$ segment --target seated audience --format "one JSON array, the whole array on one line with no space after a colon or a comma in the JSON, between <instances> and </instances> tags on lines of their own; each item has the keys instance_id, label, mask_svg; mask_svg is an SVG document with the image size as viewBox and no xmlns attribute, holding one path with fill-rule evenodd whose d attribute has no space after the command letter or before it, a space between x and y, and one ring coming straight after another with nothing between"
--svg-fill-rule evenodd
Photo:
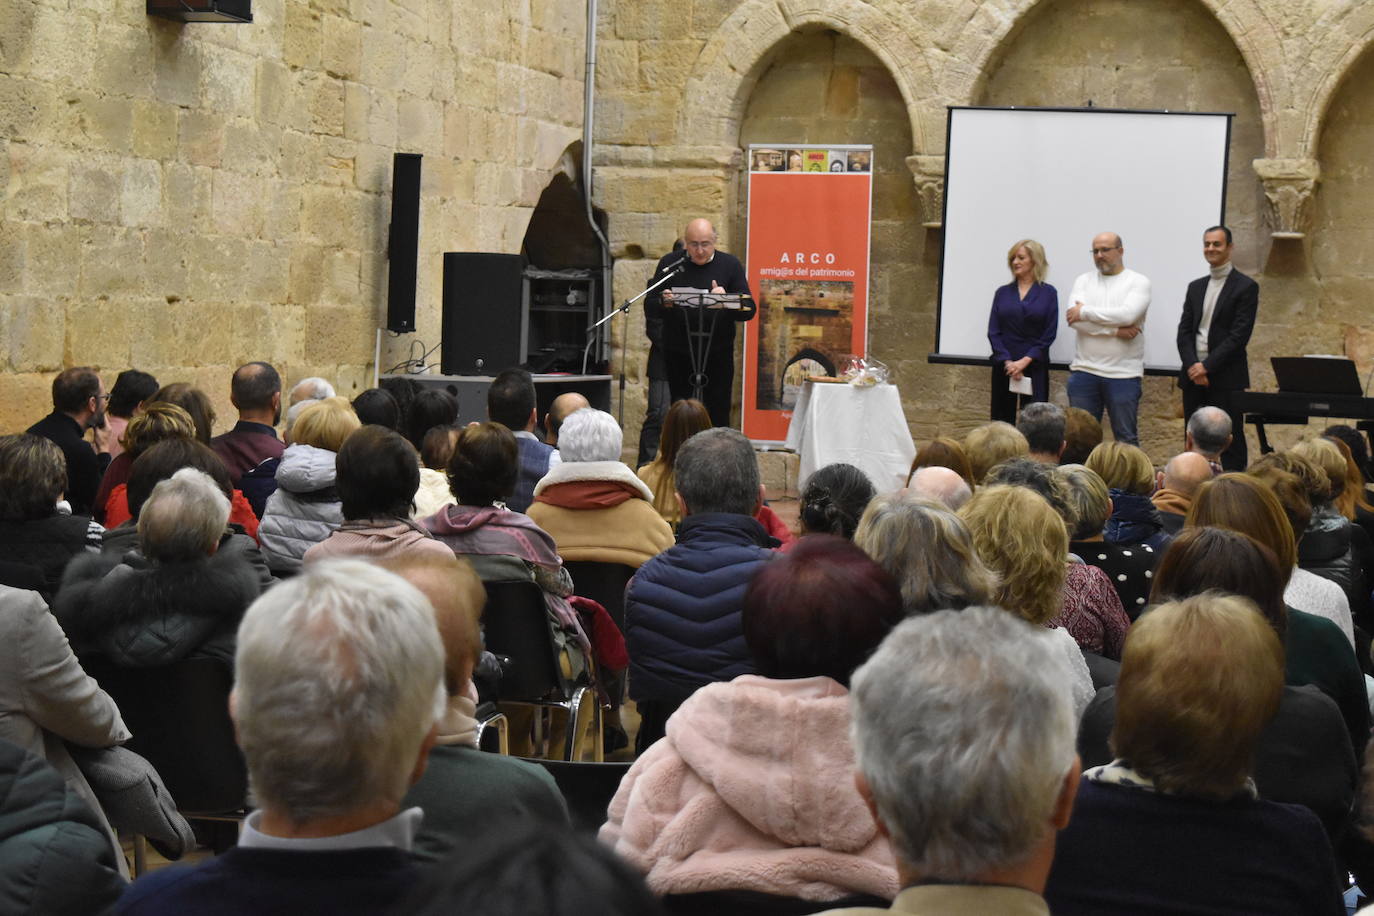
<instances>
[{"instance_id":1,"label":"seated audience","mask_svg":"<svg viewBox=\"0 0 1374 916\"><path fill-rule=\"evenodd\" d=\"M149 401L171 404L183 408L192 419L195 429L195 438L207 446L211 445L213 428L217 416L209 397L201 390L184 381L165 385L156 391Z\"/></svg>"},{"instance_id":2,"label":"seated audience","mask_svg":"<svg viewBox=\"0 0 1374 916\"><path fill-rule=\"evenodd\" d=\"M1241 912L1251 914L1339 913L1343 911L1331 849L1317 817L1305 807L1260 800L1251 776L1258 741L1279 707L1283 684L1283 651L1277 635L1247 598L1207 594L1154 608L1138 621L1127 644L1116 692L1116 719L1110 742L1115 760L1084 772L1068 827L1060 833L1045 896L1055 914Z\"/></svg>"},{"instance_id":3,"label":"seated audience","mask_svg":"<svg viewBox=\"0 0 1374 916\"><path fill-rule=\"evenodd\" d=\"M637 476L653 491L653 506L675 530L681 521L681 510L677 501L673 470L678 452L683 444L695 434L713 426L708 413L700 400L682 399L672 403L664 419L657 455L652 462L638 469Z\"/></svg>"},{"instance_id":4,"label":"seated audience","mask_svg":"<svg viewBox=\"0 0 1374 916\"><path fill-rule=\"evenodd\" d=\"M853 541L895 579L900 587L905 614L928 613L939 610L955 610L988 603L997 587L997 577L978 556L967 528L954 512L943 504L909 494L876 496L869 504L860 521ZM937 470L948 470L943 468L926 468L916 473Z\"/></svg>"},{"instance_id":5,"label":"seated audience","mask_svg":"<svg viewBox=\"0 0 1374 916\"><path fill-rule=\"evenodd\" d=\"M1278 712L1259 738L1253 775L1261 797L1269 800L1305 805L1320 817L1334 847L1347 828L1358 775L1356 758L1338 706L1315 686L1284 686ZM1213 590L1241 596L1252 600L1282 641L1286 639L1288 612L1282 601L1282 576L1274 553L1246 535L1225 528L1185 528L1166 550L1154 581L1156 601L1181 600ZM1079 751L1085 767L1110 763L1109 737L1115 720L1115 686L1102 688L1084 715L1079 736Z\"/></svg>"},{"instance_id":6,"label":"seated audience","mask_svg":"<svg viewBox=\"0 0 1374 916\"><path fill-rule=\"evenodd\" d=\"M381 388L372 388L365 390L352 400L352 406L362 425L379 425L399 432L399 406L391 393Z\"/></svg>"},{"instance_id":7,"label":"seated audience","mask_svg":"<svg viewBox=\"0 0 1374 916\"><path fill-rule=\"evenodd\" d=\"M1017 418L1016 427L1026 438L1031 459L1053 465L1059 464L1066 443L1065 438L1066 416L1063 408L1051 402L1034 402L1022 408Z\"/></svg>"},{"instance_id":8,"label":"seated audience","mask_svg":"<svg viewBox=\"0 0 1374 916\"><path fill-rule=\"evenodd\" d=\"M1230 417L1223 409L1213 406L1205 406L1200 408L1189 417L1186 427L1185 448L1202 455L1209 463L1214 475L1219 474L1226 470L1240 470L1240 468L1223 469L1221 455L1231 444L1233 431Z\"/></svg>"},{"instance_id":9,"label":"seated audience","mask_svg":"<svg viewBox=\"0 0 1374 916\"><path fill-rule=\"evenodd\" d=\"M285 451L275 473L277 488L268 499L259 530L259 540L271 571L280 575L298 572L306 550L326 539L344 520L336 486L336 455L348 436L361 427L347 399L334 397L312 405L298 417L294 432L294 441Z\"/></svg>"},{"instance_id":10,"label":"seated audience","mask_svg":"<svg viewBox=\"0 0 1374 916\"><path fill-rule=\"evenodd\" d=\"M1066 485L1068 499L1076 521L1071 532L1069 550L1087 564L1102 570L1118 595L1125 613L1133 621L1143 610L1150 594L1153 571L1160 557L1146 545L1128 547L1107 542L1103 535L1105 525L1112 512L1112 504L1106 484L1098 474L1081 465L1062 465L1058 474Z\"/></svg>"},{"instance_id":11,"label":"seated audience","mask_svg":"<svg viewBox=\"0 0 1374 916\"><path fill-rule=\"evenodd\" d=\"M969 460L963 446L958 440L947 437L938 437L917 451L908 479L914 478L917 472L923 469L933 467L946 468L958 474L971 490L976 486Z\"/></svg>"},{"instance_id":12,"label":"seated audience","mask_svg":"<svg viewBox=\"0 0 1374 916\"><path fill-rule=\"evenodd\" d=\"M335 390L327 380L317 377L308 377L298 382L290 391L284 431L284 440L289 446L293 441L292 432L296 420L303 411L312 405L321 401L335 396Z\"/></svg>"},{"instance_id":13,"label":"seated audience","mask_svg":"<svg viewBox=\"0 0 1374 916\"><path fill-rule=\"evenodd\" d=\"M257 573L240 552L217 551L228 520L230 504L212 478L195 469L183 468L154 487L137 520L138 549L117 558L107 554L82 559L69 567L53 610L79 654L98 653L117 665L128 667L162 667L193 655L233 660L234 632L246 608L262 591Z\"/></svg>"},{"instance_id":14,"label":"seated audience","mask_svg":"<svg viewBox=\"0 0 1374 916\"><path fill-rule=\"evenodd\" d=\"M1347 466L1343 488L1335 501L1338 511L1361 528L1374 541L1374 506L1370 502L1371 495L1367 487L1367 480L1365 476L1368 458L1364 437L1357 431L1345 426L1334 426L1327 429L1322 436L1334 443L1341 452Z\"/></svg>"},{"instance_id":15,"label":"seated audience","mask_svg":"<svg viewBox=\"0 0 1374 916\"><path fill-rule=\"evenodd\" d=\"M423 815L419 809L400 810L401 799L423 771L434 738L443 690L443 650L431 607L425 597L400 577L360 561L340 560L315 566L268 592L250 607L239 629L234 691L229 705L258 806L245 820L237 845L196 867L165 867L142 876L122 897L116 913L376 914L389 911L417 882L422 874L410 851Z\"/></svg>"},{"instance_id":16,"label":"seated audience","mask_svg":"<svg viewBox=\"0 0 1374 916\"><path fill-rule=\"evenodd\" d=\"M851 464L837 462L818 469L810 476L802 489L799 507L800 534L805 535L818 533L831 534L851 541L860 518L875 493L874 487L864 472Z\"/></svg>"},{"instance_id":17,"label":"seated audience","mask_svg":"<svg viewBox=\"0 0 1374 916\"><path fill-rule=\"evenodd\" d=\"M1103 440L1103 431L1100 421L1089 412L1081 408L1070 407L1066 409L1065 447L1060 459L1062 464L1084 464L1088 456Z\"/></svg>"},{"instance_id":18,"label":"seated audience","mask_svg":"<svg viewBox=\"0 0 1374 916\"><path fill-rule=\"evenodd\" d=\"M54 443L64 455L64 484L61 489L73 515L81 517L92 517L94 509L94 498L102 476L110 461L107 443L109 436L104 427L105 406L108 398L99 375L91 367L75 367L63 371L54 378L52 385L53 410L48 416L29 427L27 434L40 436ZM94 443L85 440L86 429L93 429Z\"/></svg>"},{"instance_id":19,"label":"seated audience","mask_svg":"<svg viewBox=\"0 0 1374 916\"><path fill-rule=\"evenodd\" d=\"M1370 618L1370 572L1374 564L1374 550L1367 533L1344 514L1339 507L1339 501L1344 495L1348 467L1346 457L1332 439L1318 438L1300 442L1289 451L1292 457L1308 461L1318 472L1318 480L1326 486L1311 492L1312 516L1299 542L1299 566L1338 584L1345 593L1353 616L1363 620Z\"/></svg>"},{"instance_id":20,"label":"seated audience","mask_svg":"<svg viewBox=\"0 0 1374 916\"><path fill-rule=\"evenodd\" d=\"M373 560L418 552L443 557L452 556L452 550L409 517L419 480L418 458L409 442L398 433L381 426L365 426L348 436L339 450L336 459L336 489L343 521L327 538L306 550L302 563L309 564L333 557L352 556Z\"/></svg>"},{"instance_id":21,"label":"seated audience","mask_svg":"<svg viewBox=\"0 0 1374 916\"><path fill-rule=\"evenodd\" d=\"M1163 529L1163 522L1151 499L1155 484L1155 471L1147 454L1136 446L1113 441L1101 444L1090 454L1085 466L1099 475L1107 485L1112 503L1112 513L1103 529L1106 542L1128 547L1143 545L1158 553L1167 545L1169 536Z\"/></svg>"},{"instance_id":22,"label":"seated audience","mask_svg":"<svg viewBox=\"0 0 1374 916\"><path fill-rule=\"evenodd\" d=\"M1158 512L1165 532L1171 536L1179 532L1199 486L1214 476L1211 466L1205 458L1196 452L1186 451L1171 458L1166 464L1158 479L1159 486L1150 499Z\"/></svg>"},{"instance_id":23,"label":"seated audience","mask_svg":"<svg viewBox=\"0 0 1374 916\"><path fill-rule=\"evenodd\" d=\"M895 855L900 890L890 909L852 908L829 910L825 916L858 916L862 914L1048 914L1042 895L1055 848L1056 833L1068 823L1079 771L1073 745L1077 720L1063 686L1057 650L1052 637L993 608L977 607L958 612L938 612L902 622L853 678L852 732L858 767L855 782Z\"/></svg>"},{"instance_id":24,"label":"seated audience","mask_svg":"<svg viewBox=\"0 0 1374 916\"><path fill-rule=\"evenodd\" d=\"M561 425L567 417L577 411L591 406L586 397L579 392L569 391L561 394L554 398L544 419L545 443L556 450L560 449L559 441Z\"/></svg>"},{"instance_id":25,"label":"seated audience","mask_svg":"<svg viewBox=\"0 0 1374 916\"><path fill-rule=\"evenodd\" d=\"M533 432L537 425L536 394L532 378L525 369L515 368L501 371L494 379L488 389L487 398L488 420L504 426L516 437L518 449L518 476L514 487L504 500L510 510L522 513L528 509L533 499L534 488L556 462L555 450L538 439Z\"/></svg>"},{"instance_id":26,"label":"seated audience","mask_svg":"<svg viewBox=\"0 0 1374 916\"><path fill-rule=\"evenodd\" d=\"M835 536L819 535L801 539L792 550L759 570L745 592L741 623L757 674L700 687L669 718L665 736L635 762L612 800L600 838L646 875L649 887L661 896L736 890L825 902L859 893L889 900L899 888L891 850L852 784L839 777L853 770L848 679L903 616L901 597L894 580L855 546ZM796 743L804 734L826 736L825 740Z\"/></svg>"},{"instance_id":27,"label":"seated audience","mask_svg":"<svg viewBox=\"0 0 1374 916\"><path fill-rule=\"evenodd\" d=\"M972 495L972 490L966 481L951 469L939 466L918 468L911 476L907 490L909 495L920 498L933 500L944 505L952 511L956 511L964 505Z\"/></svg>"},{"instance_id":28,"label":"seated audience","mask_svg":"<svg viewBox=\"0 0 1374 916\"><path fill-rule=\"evenodd\" d=\"M629 691L642 717L636 748L641 752L661 737L668 717L700 686L754 672L740 621L745 588L759 568L771 560L774 542L754 516L761 502L762 490L752 444L735 429L714 428L695 434L682 445L674 464L674 481L684 512L676 544L641 567L629 584L626 596L625 635L630 657Z\"/></svg>"},{"instance_id":29,"label":"seated audience","mask_svg":"<svg viewBox=\"0 0 1374 916\"><path fill-rule=\"evenodd\" d=\"M63 453L50 439L27 433L19 435L0 436L0 556L4 560L0 581L35 588L48 602L56 592L68 563L80 554L100 551L103 528L88 517L68 514L61 503L66 477Z\"/></svg>"},{"instance_id":30,"label":"seated audience","mask_svg":"<svg viewBox=\"0 0 1374 916\"><path fill-rule=\"evenodd\" d=\"M125 421L120 432L120 453L112 460L103 477L94 499L94 516L97 522L110 526L116 525L127 519L127 508L123 512L125 517L113 522L108 521L107 509L113 490L127 482L129 470L134 459L157 441L178 436L188 438L194 437L195 431L191 416L180 407L168 403L149 402L146 410L140 404L140 417L130 433L130 421Z\"/></svg>"},{"instance_id":31,"label":"seated audience","mask_svg":"<svg viewBox=\"0 0 1374 916\"><path fill-rule=\"evenodd\" d=\"M105 748L126 742L131 736L113 699L82 668L57 620L37 593L0 585L0 737L48 761L93 814L120 876L129 877L123 852L90 785L68 751L68 744L80 747Z\"/></svg>"},{"instance_id":32,"label":"seated audience","mask_svg":"<svg viewBox=\"0 0 1374 916\"><path fill-rule=\"evenodd\" d=\"M110 391L105 413L108 437L107 446L112 462L123 452L122 440L127 423L150 401L159 387L156 377L136 369L129 369L120 373Z\"/></svg>"},{"instance_id":33,"label":"seated audience","mask_svg":"<svg viewBox=\"0 0 1374 916\"><path fill-rule=\"evenodd\" d=\"M410 517L419 520L434 514L453 500L446 471L459 433L459 427L435 427L426 432L420 453L419 485L414 499L414 509Z\"/></svg>"},{"instance_id":34,"label":"seated audience","mask_svg":"<svg viewBox=\"0 0 1374 916\"><path fill-rule=\"evenodd\" d=\"M1012 458L1029 456L1029 446L1024 436L1013 425L1000 421L994 421L975 428L965 436L963 447L970 463L973 487L981 486L987 471L997 464Z\"/></svg>"},{"instance_id":35,"label":"seated audience","mask_svg":"<svg viewBox=\"0 0 1374 916\"><path fill-rule=\"evenodd\" d=\"M588 561L621 564L637 568L675 543L669 524L652 508L652 491L620 460L623 432L611 414L588 407L573 412L561 425L560 444L561 459L535 487L528 517L553 538L557 550L565 561Z\"/></svg>"},{"instance_id":36,"label":"seated audience","mask_svg":"<svg viewBox=\"0 0 1374 916\"><path fill-rule=\"evenodd\" d=\"M447 391L434 388L423 388L417 395L411 406L409 417L409 428L406 435L418 453L423 446L424 437L429 430L436 427L453 427L457 425L459 405L457 397Z\"/></svg>"},{"instance_id":37,"label":"seated audience","mask_svg":"<svg viewBox=\"0 0 1374 916\"><path fill-rule=\"evenodd\" d=\"M409 428L409 418L411 406L421 387L413 378L394 376L380 379L379 387L391 395L398 405L398 422L397 431L404 434Z\"/></svg>"},{"instance_id":38,"label":"seated audience","mask_svg":"<svg viewBox=\"0 0 1374 916\"><path fill-rule=\"evenodd\" d=\"M233 374L231 384L231 401L237 410L239 418L233 429L212 439L209 444L223 461L229 473L233 487L244 492L259 518L264 515L267 499L276 489L275 470L283 455L285 445L276 435L275 426L281 421L282 405L281 379L275 368L264 362L252 362L239 367Z\"/></svg>"},{"instance_id":39,"label":"seated audience","mask_svg":"<svg viewBox=\"0 0 1374 916\"><path fill-rule=\"evenodd\" d=\"M990 602L1029 623L1047 628L1065 660L1066 685L1073 693L1075 715L1080 714L1095 693L1087 665L1074 635L1052 622L1062 609L1065 574L1070 564L1066 562L1068 538L1064 522L1046 500L1024 487L996 486L980 489L958 514L969 530L977 554L999 579Z\"/></svg>"},{"instance_id":40,"label":"seated audience","mask_svg":"<svg viewBox=\"0 0 1374 916\"><path fill-rule=\"evenodd\" d=\"M414 843L415 856L432 862L485 845L501 823L520 822L539 824L550 830L569 826L567 805L547 769L519 758L484 752L477 747L476 706L470 697L472 672L482 647L479 622L486 599L485 589L469 564L447 551L443 556L413 553L392 555L379 564L410 582L431 601L444 650L444 684L447 700L424 774L406 793L401 807L422 809L424 818Z\"/></svg>"}]
</instances>

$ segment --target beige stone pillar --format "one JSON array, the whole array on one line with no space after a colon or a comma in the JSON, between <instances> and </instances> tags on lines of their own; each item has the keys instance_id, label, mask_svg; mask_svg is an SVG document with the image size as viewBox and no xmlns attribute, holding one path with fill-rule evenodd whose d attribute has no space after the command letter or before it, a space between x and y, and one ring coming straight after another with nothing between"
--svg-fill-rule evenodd
<instances>
[{"instance_id":1,"label":"beige stone pillar","mask_svg":"<svg viewBox=\"0 0 1374 916\"><path fill-rule=\"evenodd\" d=\"M918 155L907 156L905 161L912 172L918 197L923 227L930 229L942 229L944 197L945 155Z\"/></svg>"},{"instance_id":2,"label":"beige stone pillar","mask_svg":"<svg viewBox=\"0 0 1374 916\"><path fill-rule=\"evenodd\" d=\"M1309 158L1265 158L1253 160L1253 166L1262 183L1268 204L1268 215L1272 238L1278 239L1304 239L1311 218L1310 202L1317 183L1320 179L1320 166L1316 159Z\"/></svg>"}]
</instances>

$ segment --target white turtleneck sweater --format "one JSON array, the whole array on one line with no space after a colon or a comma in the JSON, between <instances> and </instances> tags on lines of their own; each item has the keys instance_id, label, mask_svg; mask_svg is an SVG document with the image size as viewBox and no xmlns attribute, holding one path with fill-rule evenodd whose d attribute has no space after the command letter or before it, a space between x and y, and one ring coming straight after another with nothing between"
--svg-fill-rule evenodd
<instances>
[{"instance_id":1,"label":"white turtleneck sweater","mask_svg":"<svg viewBox=\"0 0 1374 916\"><path fill-rule=\"evenodd\" d=\"M1233 269L1233 265L1229 261L1224 264L1210 269L1210 276L1204 296L1203 305L1196 341L1197 356L1199 361L1205 360L1209 354L1208 337L1216 303L1222 288Z\"/></svg>"},{"instance_id":2,"label":"white turtleneck sweater","mask_svg":"<svg viewBox=\"0 0 1374 916\"><path fill-rule=\"evenodd\" d=\"M1117 328L1132 326L1143 329L1151 297L1150 281L1143 274L1124 268L1118 274L1108 276L1095 271L1082 274L1075 280L1069 299L1070 304L1082 302L1081 320L1071 325L1077 336L1075 355L1070 367L1071 371L1083 371L1106 378L1134 378L1143 376L1145 341L1143 333L1129 340L1116 337Z\"/></svg>"}]
</instances>

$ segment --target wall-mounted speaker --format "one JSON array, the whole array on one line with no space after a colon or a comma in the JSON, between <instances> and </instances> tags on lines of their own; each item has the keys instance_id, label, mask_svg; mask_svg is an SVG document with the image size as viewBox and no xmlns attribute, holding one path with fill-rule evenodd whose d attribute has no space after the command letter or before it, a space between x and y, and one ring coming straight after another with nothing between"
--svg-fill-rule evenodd
<instances>
[{"instance_id":1,"label":"wall-mounted speaker","mask_svg":"<svg viewBox=\"0 0 1374 916\"><path fill-rule=\"evenodd\" d=\"M443 286L441 370L445 375L493 375L502 370L526 362L526 310L523 305L525 260L522 255L448 252L443 256Z\"/></svg>"},{"instance_id":2,"label":"wall-mounted speaker","mask_svg":"<svg viewBox=\"0 0 1374 916\"><path fill-rule=\"evenodd\" d=\"M392 210L388 239L388 278L387 329L400 334L415 331L416 291L420 197L421 154L395 153L393 160Z\"/></svg>"}]
</instances>

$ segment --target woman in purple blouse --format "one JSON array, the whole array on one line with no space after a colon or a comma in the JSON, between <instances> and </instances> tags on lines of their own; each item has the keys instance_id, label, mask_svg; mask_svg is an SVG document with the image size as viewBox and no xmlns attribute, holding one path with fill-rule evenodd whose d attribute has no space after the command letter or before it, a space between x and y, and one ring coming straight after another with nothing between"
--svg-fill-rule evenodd
<instances>
[{"instance_id":1,"label":"woman in purple blouse","mask_svg":"<svg viewBox=\"0 0 1374 916\"><path fill-rule=\"evenodd\" d=\"M1048 401L1048 369L1049 349L1057 334L1058 322L1057 290L1044 281L1048 267L1043 247L1037 241L1026 239L1017 242L1008 252L1008 265L1014 280L996 290L989 315L988 336L992 351L993 373L991 396L991 419L1015 423L1019 396L1009 391L1009 381L1030 378L1032 385L1032 401Z\"/></svg>"}]
</instances>

